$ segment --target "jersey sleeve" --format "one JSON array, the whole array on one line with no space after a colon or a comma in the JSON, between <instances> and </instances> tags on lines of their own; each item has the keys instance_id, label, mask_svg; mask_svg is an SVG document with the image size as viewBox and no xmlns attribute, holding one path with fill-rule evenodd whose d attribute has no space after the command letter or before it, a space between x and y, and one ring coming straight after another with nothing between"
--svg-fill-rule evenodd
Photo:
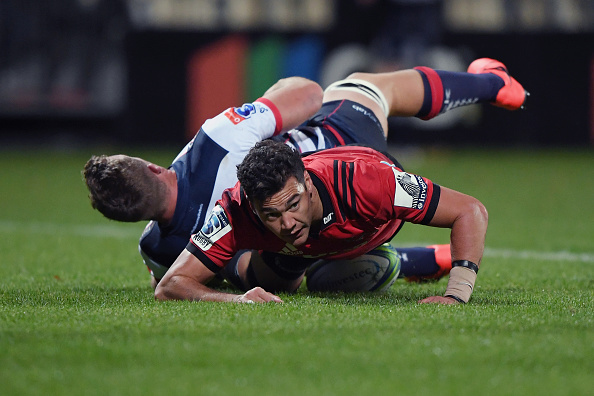
<instances>
[{"instance_id":1,"label":"jersey sleeve","mask_svg":"<svg viewBox=\"0 0 594 396\"><path fill-rule=\"evenodd\" d=\"M271 101L264 98L260 98L254 102L244 104L240 107L235 107L229 108L215 117L206 121L202 127L203 132L208 134L210 138L223 148L230 152L247 152L257 142L271 137L279 133L282 128L282 120L279 111Z\"/></svg>"},{"instance_id":2,"label":"jersey sleeve","mask_svg":"<svg viewBox=\"0 0 594 396\"><path fill-rule=\"evenodd\" d=\"M387 195L392 197L392 216L409 222L421 224L428 224L432 219L435 213L440 197L440 186L434 183L430 180L421 176L406 172L395 167L391 167L393 178L388 178L391 182L387 184Z\"/></svg>"},{"instance_id":3,"label":"jersey sleeve","mask_svg":"<svg viewBox=\"0 0 594 396\"><path fill-rule=\"evenodd\" d=\"M204 133L220 147L228 153L220 163L217 175L217 183L223 185L216 185L217 188L228 188L234 185L236 181L236 166L241 163L251 148L258 142L271 137L280 131L282 124L278 110L270 100L260 99L256 102L244 104L242 107L230 108L213 118L205 122L200 133ZM215 201L220 198L220 194L214 197Z\"/></svg>"},{"instance_id":4,"label":"jersey sleeve","mask_svg":"<svg viewBox=\"0 0 594 396\"><path fill-rule=\"evenodd\" d=\"M235 239L231 219L220 204L216 204L210 214L204 225L196 234L192 235L186 249L196 257L208 268L213 272L217 272L229 262L238 250L235 246Z\"/></svg>"},{"instance_id":5,"label":"jersey sleeve","mask_svg":"<svg viewBox=\"0 0 594 396\"><path fill-rule=\"evenodd\" d=\"M434 216L440 196L440 187L427 178L403 171L392 164L382 163L373 170L366 169L366 186L359 186L367 191L360 190L358 196L362 197L361 202L362 210L373 215L374 220L381 222L396 218L409 222L423 224L428 224ZM369 194L370 190L376 193Z\"/></svg>"},{"instance_id":6,"label":"jersey sleeve","mask_svg":"<svg viewBox=\"0 0 594 396\"><path fill-rule=\"evenodd\" d=\"M269 100L265 98L260 98L253 103L247 103L239 107L229 108L213 118L207 120L196 134L176 156L173 163L186 155L191 150L200 133L205 134L221 149L229 153L238 164L251 148L259 141L278 135L282 129L282 119L278 108Z\"/></svg>"}]
</instances>

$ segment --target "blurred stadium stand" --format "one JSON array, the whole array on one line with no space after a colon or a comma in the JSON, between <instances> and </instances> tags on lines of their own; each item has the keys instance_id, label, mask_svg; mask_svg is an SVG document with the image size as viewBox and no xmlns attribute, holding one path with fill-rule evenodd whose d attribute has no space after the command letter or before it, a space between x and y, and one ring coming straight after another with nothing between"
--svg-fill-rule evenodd
<instances>
[{"instance_id":1,"label":"blurred stadium stand","mask_svg":"<svg viewBox=\"0 0 594 396\"><path fill-rule=\"evenodd\" d=\"M451 70L463 70L473 58L486 56L501 59L533 95L525 112L507 113L487 106L465 109L429 123L395 120L391 123L391 141L406 143L423 143L505 145L594 145L594 0L117 0L0 0L0 143L21 140L42 141L56 137L63 141L106 142L148 145L154 144L178 146L194 133L204 120L230 106L253 100L280 77L302 75L325 85L355 70L373 71L390 70L422 64Z\"/></svg>"}]
</instances>

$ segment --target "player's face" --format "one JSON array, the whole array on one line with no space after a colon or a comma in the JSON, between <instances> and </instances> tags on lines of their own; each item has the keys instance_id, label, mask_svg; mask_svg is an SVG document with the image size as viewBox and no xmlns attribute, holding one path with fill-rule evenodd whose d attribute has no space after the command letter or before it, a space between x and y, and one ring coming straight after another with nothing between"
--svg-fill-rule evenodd
<instances>
[{"instance_id":1,"label":"player's face","mask_svg":"<svg viewBox=\"0 0 594 396\"><path fill-rule=\"evenodd\" d=\"M256 211L259 217L267 228L284 241L296 246L302 245L307 239L310 231L314 216L313 210L311 188L313 188L308 174L306 183L301 183L294 177L290 178L279 192L267 199L262 203L256 205Z\"/></svg>"}]
</instances>

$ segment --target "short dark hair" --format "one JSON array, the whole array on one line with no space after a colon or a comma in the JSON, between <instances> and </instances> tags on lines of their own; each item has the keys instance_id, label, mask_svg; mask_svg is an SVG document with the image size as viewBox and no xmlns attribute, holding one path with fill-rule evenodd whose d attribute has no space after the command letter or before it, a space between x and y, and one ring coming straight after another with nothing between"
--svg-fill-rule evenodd
<instances>
[{"instance_id":1,"label":"short dark hair","mask_svg":"<svg viewBox=\"0 0 594 396\"><path fill-rule=\"evenodd\" d=\"M158 184L151 176L145 162L135 158L124 156L118 158L102 155L91 157L84 166L83 175L89 190L89 196L92 207L96 209L106 217L114 220L126 222L133 222L152 219L158 211L159 201L163 199L165 194L165 187Z\"/></svg>"},{"instance_id":2,"label":"short dark hair","mask_svg":"<svg viewBox=\"0 0 594 396\"><path fill-rule=\"evenodd\" d=\"M264 140L256 144L249 152L242 162L237 167L237 177L249 200L254 203L257 202L261 203L282 189L290 177L296 177L300 183L304 183L304 175L305 167L299 153L289 146L283 143L270 140Z\"/></svg>"}]
</instances>

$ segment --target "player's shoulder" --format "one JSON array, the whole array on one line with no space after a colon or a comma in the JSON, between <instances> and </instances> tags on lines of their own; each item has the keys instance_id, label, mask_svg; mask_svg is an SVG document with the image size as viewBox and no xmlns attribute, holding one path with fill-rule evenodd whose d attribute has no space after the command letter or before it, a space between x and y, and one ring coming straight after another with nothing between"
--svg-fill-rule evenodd
<instances>
[{"instance_id":1,"label":"player's shoulder","mask_svg":"<svg viewBox=\"0 0 594 396\"><path fill-rule=\"evenodd\" d=\"M353 144L339 146L315 152L314 155L323 157L327 156L331 156L339 158L342 157L349 158L347 157L366 156L385 156L381 152L374 148L369 146Z\"/></svg>"},{"instance_id":2,"label":"player's shoulder","mask_svg":"<svg viewBox=\"0 0 594 396\"><path fill-rule=\"evenodd\" d=\"M160 232L157 221L152 220L147 223L140 237L140 244L145 243L146 245L146 241L158 235L160 235Z\"/></svg>"},{"instance_id":3,"label":"player's shoulder","mask_svg":"<svg viewBox=\"0 0 594 396\"><path fill-rule=\"evenodd\" d=\"M156 221L150 221L146 226L141 235L139 240L138 247L140 253L144 260L148 258L152 261L155 261L154 257L158 255L160 243L162 239L161 231Z\"/></svg>"},{"instance_id":4,"label":"player's shoulder","mask_svg":"<svg viewBox=\"0 0 594 396\"><path fill-rule=\"evenodd\" d=\"M221 207L231 216L243 216L246 214L253 213L250 205L243 189L239 181L233 187L225 189L222 195L220 200L217 201L217 205Z\"/></svg>"},{"instance_id":5,"label":"player's shoulder","mask_svg":"<svg viewBox=\"0 0 594 396\"><path fill-rule=\"evenodd\" d=\"M360 161L365 164L370 163L388 162L393 163L392 159L384 153L381 152L370 147L360 146L349 145L345 146L341 146L316 152L304 158L304 162L306 166L315 164L317 162L328 162L337 163L335 162L355 163Z\"/></svg>"},{"instance_id":6,"label":"player's shoulder","mask_svg":"<svg viewBox=\"0 0 594 396\"><path fill-rule=\"evenodd\" d=\"M218 200L216 206L219 206L219 213L224 212L225 219L232 225L233 229L241 231L241 234L249 234L253 231L257 230L262 231L264 227L252 208L239 181L234 187L226 189L223 193L221 199ZM245 237L246 235L241 236Z\"/></svg>"}]
</instances>

